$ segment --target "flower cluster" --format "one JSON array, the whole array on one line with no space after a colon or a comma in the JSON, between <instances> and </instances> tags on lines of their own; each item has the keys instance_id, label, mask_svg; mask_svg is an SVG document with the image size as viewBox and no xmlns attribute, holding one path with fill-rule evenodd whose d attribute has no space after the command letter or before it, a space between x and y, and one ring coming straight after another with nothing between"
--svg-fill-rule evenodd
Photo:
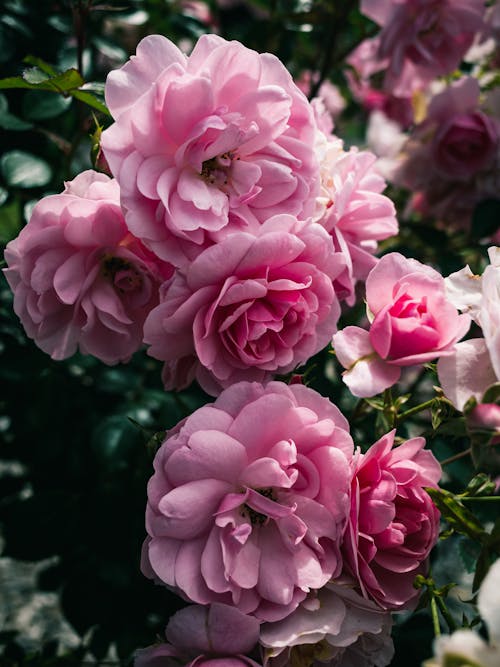
<instances>
[{"instance_id":1,"label":"flower cluster","mask_svg":"<svg viewBox=\"0 0 500 667\"><path fill-rule=\"evenodd\" d=\"M225 389L212 405L203 406L170 431L155 456L153 476L149 482L146 521L148 535L143 548L142 569L145 575L176 590L181 596L199 605L225 605L260 622L259 640L266 663L285 666L294 656L308 666L317 660L334 665L387 666L392 656L390 611L410 608L418 591L412 586L416 575L426 572L428 555L437 538L439 515L424 487L436 487L442 470L431 452L424 450L424 438L413 438L393 450L394 431L363 453L354 450L347 420L333 403L301 384L239 382ZM232 654L242 651L235 636ZM167 648L148 648L152 655Z\"/></svg>"},{"instance_id":2,"label":"flower cluster","mask_svg":"<svg viewBox=\"0 0 500 667\"><path fill-rule=\"evenodd\" d=\"M6 248L7 278L15 296L15 308L29 336L56 359L66 358L78 349L109 363L125 361L145 342L151 356L165 362L163 377L166 388L181 389L196 379L207 392L215 396L225 387L242 380L267 381L277 374L286 374L327 346L338 325L341 301L355 302L354 286L376 263L376 242L398 232L393 203L381 193L386 184L374 169L374 155L343 150L340 140L324 133L318 116L283 65L273 56L256 52L211 34L202 37L188 58L163 36L151 35L138 44L137 53L123 67L108 74L105 97L116 121L102 133L102 148L114 179L88 171L69 183L63 193L40 201L26 229Z\"/></svg>"},{"instance_id":3,"label":"flower cluster","mask_svg":"<svg viewBox=\"0 0 500 667\"><path fill-rule=\"evenodd\" d=\"M156 454L149 484L142 572L194 604L171 618L164 643L137 652L136 667L176 664L250 667L327 662L334 667L386 667L392 658L391 612L412 608L416 601L415 576L427 573L429 554L437 539L439 514L425 488L436 488L442 469L421 438L412 438L396 447L394 430L356 450L346 418L332 402L299 382L288 385L273 378L292 372L333 342L353 395L370 396L397 382L403 367L452 355L470 325L470 314L459 314L439 273L396 252L377 259L378 243L398 233L394 204L383 193L386 184L372 152L344 147L319 101L311 105L278 59L210 34L201 37L189 57L163 36L153 35L141 40L135 56L107 77L106 100L115 121L102 133L102 150L112 177L89 170L79 175L62 192L39 201L26 228L7 246L5 274L14 294L14 308L31 339L55 359L66 359L78 350L110 364L125 362L144 344L150 356L164 363L162 377L166 390L182 390L194 380L217 400L198 409L167 433ZM433 147L437 168L456 171L460 179L489 164L494 155L492 124L479 110L458 128L433 129L449 147ZM480 320L492 363L496 370L497 314L485 292L492 278L486 270ZM355 306L365 281L370 331L352 326L337 332L342 306ZM405 76L412 62L425 79L428 65L417 58L412 35L390 67L388 77ZM462 130L480 134L481 156L464 169L455 149ZM470 31L456 28L445 72L470 42ZM428 16L418 31L441 25L442 12L430 1ZM379 59L386 60L392 49L389 22L379 44ZM385 23L380 3L365 3L367 9ZM456 24L478 13L458 6ZM393 8L401 23L405 2Z\"/></svg>"},{"instance_id":4,"label":"flower cluster","mask_svg":"<svg viewBox=\"0 0 500 667\"><path fill-rule=\"evenodd\" d=\"M346 74L353 95L371 112L367 136L369 144L379 156L387 160L385 175L399 187L406 188L411 194L406 210L406 216L415 214L426 220L434 220L444 228L451 225L456 228L471 229L475 209L483 202L497 200L500 180L500 112L498 93L494 80L498 66L498 2L489 6L482 0L363 0L360 10L378 25L379 31L374 37L363 41L347 58L351 69ZM496 243L499 226L490 230L490 238ZM463 60L467 61L467 73L457 71ZM392 140L388 144L381 139L381 135L389 135Z\"/></svg>"}]
</instances>

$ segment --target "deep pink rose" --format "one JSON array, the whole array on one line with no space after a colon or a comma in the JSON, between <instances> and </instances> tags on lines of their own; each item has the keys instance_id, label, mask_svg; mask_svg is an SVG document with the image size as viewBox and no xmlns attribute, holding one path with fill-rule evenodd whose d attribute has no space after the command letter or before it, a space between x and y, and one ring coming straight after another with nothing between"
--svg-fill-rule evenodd
<instances>
[{"instance_id":1,"label":"deep pink rose","mask_svg":"<svg viewBox=\"0 0 500 667\"><path fill-rule=\"evenodd\" d=\"M316 219L332 236L335 249L342 253L346 260L346 268L336 279L334 283L337 294L351 306L355 300L354 289L357 281L364 280L378 261L374 254L377 249L377 242L396 234L398 230L395 207L391 200L382 193L386 186L385 180L376 170L376 156L368 151L358 151L355 147L346 152L337 138L333 137L317 144L321 172L321 191L318 199Z\"/></svg>"},{"instance_id":2,"label":"deep pink rose","mask_svg":"<svg viewBox=\"0 0 500 667\"><path fill-rule=\"evenodd\" d=\"M370 330L370 340L375 350L382 359L397 366L408 366L426 362L451 352L454 344L464 336L470 325L470 318L466 315L459 315L456 309L447 299L443 277L435 270L412 259L408 259L397 253L390 253L382 258L369 275L366 282L366 297L367 305L374 317Z\"/></svg>"},{"instance_id":3,"label":"deep pink rose","mask_svg":"<svg viewBox=\"0 0 500 667\"><path fill-rule=\"evenodd\" d=\"M260 226L256 236L243 232L237 232L202 252L184 273L179 273L162 288L160 305L151 312L145 326L145 341L151 345L149 352L153 357L168 362L164 378L173 382L169 387L176 386L176 380L196 377L205 390L216 395L222 388L242 379L262 381L277 373L287 373L326 346L335 330L341 310L331 281L343 270L345 263L341 253L335 253L331 239L320 225L297 221L289 215L274 216Z\"/></svg>"},{"instance_id":4,"label":"deep pink rose","mask_svg":"<svg viewBox=\"0 0 500 667\"><path fill-rule=\"evenodd\" d=\"M136 651L134 667L174 667L182 664L188 667L260 667L257 663L245 655L253 650L259 640L259 621L255 618L244 614L235 608L224 604L216 603L204 607L196 605L189 606L175 613L170 619L165 632L168 643L158 644Z\"/></svg>"},{"instance_id":5,"label":"deep pink rose","mask_svg":"<svg viewBox=\"0 0 500 667\"><path fill-rule=\"evenodd\" d=\"M372 396L393 385L399 379L402 367L421 364L439 357L453 355L454 346L466 333L470 325L470 316L459 313L447 297L444 279L437 271L413 259L408 259L398 253L391 253L381 258L366 280L366 299L368 313L372 321L369 333L359 327L349 326L334 335L333 343L339 362L347 369L342 377L354 395L364 397Z\"/></svg>"},{"instance_id":6,"label":"deep pink rose","mask_svg":"<svg viewBox=\"0 0 500 667\"><path fill-rule=\"evenodd\" d=\"M78 349L85 354L90 354L109 364L125 361L142 345L144 319L157 303L160 282L172 274L172 266L157 260L127 229L119 203L119 191L117 183L105 175L86 170L66 185L63 193L46 197L35 206L29 223L6 248L5 257L8 267L4 272L14 295L14 309L29 336L43 350L58 360L69 357Z\"/></svg>"},{"instance_id":7,"label":"deep pink rose","mask_svg":"<svg viewBox=\"0 0 500 667\"><path fill-rule=\"evenodd\" d=\"M359 453L353 461L353 476L351 492L351 513L342 548L346 571L357 580L365 596L372 599L385 609L399 609L408 605L418 594L412 583L417 574L426 572L428 556L438 537L439 513L423 487L436 487L441 475L441 467L430 451L424 450L425 440L421 438L414 438L393 449L395 430L380 438L364 455Z\"/></svg>"},{"instance_id":8,"label":"deep pink rose","mask_svg":"<svg viewBox=\"0 0 500 667\"><path fill-rule=\"evenodd\" d=\"M347 421L333 404L306 386L271 382L265 386L255 383L240 382L223 391L216 401L197 410L171 432L156 454L154 464L155 472L148 485L148 504L146 514L147 539L143 551L143 573L174 588L190 600L203 604L217 601L232 605L263 620L273 621L283 618L296 608L311 589L319 589L341 570L340 543L349 511L350 465L353 449Z\"/></svg>"},{"instance_id":9,"label":"deep pink rose","mask_svg":"<svg viewBox=\"0 0 500 667\"><path fill-rule=\"evenodd\" d=\"M435 78L449 74L457 68L466 52L471 45L475 35L484 25L485 4L483 0L361 0L361 11L381 26L381 33L370 42L376 55L368 75L377 69L387 68L384 85L387 90L398 96L410 94L413 90L424 87Z\"/></svg>"},{"instance_id":10,"label":"deep pink rose","mask_svg":"<svg viewBox=\"0 0 500 667\"><path fill-rule=\"evenodd\" d=\"M235 41L229 42L215 35L202 35L188 59L172 42L159 35L151 35L141 41L134 56L120 69L109 73L106 85L106 100L116 122L102 134L102 146L111 169L120 184L122 201L129 229L159 256L182 267L203 248L217 240L229 230L253 228L277 212L306 217L311 213L317 189L317 165L313 149L315 125L311 108L281 62L272 54L258 54Z\"/></svg>"}]
</instances>

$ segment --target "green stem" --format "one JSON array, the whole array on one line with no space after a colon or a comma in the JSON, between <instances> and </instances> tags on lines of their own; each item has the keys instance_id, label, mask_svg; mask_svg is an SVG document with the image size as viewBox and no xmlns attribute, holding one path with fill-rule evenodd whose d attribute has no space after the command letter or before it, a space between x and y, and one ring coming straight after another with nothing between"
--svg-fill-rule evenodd
<instances>
[{"instance_id":1,"label":"green stem","mask_svg":"<svg viewBox=\"0 0 500 667\"><path fill-rule=\"evenodd\" d=\"M500 496L483 496L485 497L478 496L474 496L470 497L466 496L459 496L460 501L472 501L493 502L500 501Z\"/></svg>"},{"instance_id":2,"label":"green stem","mask_svg":"<svg viewBox=\"0 0 500 667\"><path fill-rule=\"evenodd\" d=\"M471 448L467 448L469 449L463 451L444 460L440 462L441 466L443 466L456 461L467 456L471 454Z\"/></svg>"},{"instance_id":3,"label":"green stem","mask_svg":"<svg viewBox=\"0 0 500 667\"><path fill-rule=\"evenodd\" d=\"M432 598L436 601L440 611L448 626L450 633L454 632L457 628L456 624L449 611L443 599L440 596Z\"/></svg>"},{"instance_id":4,"label":"green stem","mask_svg":"<svg viewBox=\"0 0 500 667\"><path fill-rule=\"evenodd\" d=\"M431 613L435 637L441 637L441 630L439 621L438 606L437 608L436 598L432 595L430 603Z\"/></svg>"},{"instance_id":5,"label":"green stem","mask_svg":"<svg viewBox=\"0 0 500 667\"><path fill-rule=\"evenodd\" d=\"M436 400L436 398L432 398L414 407L407 410L399 415L396 419L396 423L399 424L406 419L427 409L431 407Z\"/></svg>"}]
</instances>

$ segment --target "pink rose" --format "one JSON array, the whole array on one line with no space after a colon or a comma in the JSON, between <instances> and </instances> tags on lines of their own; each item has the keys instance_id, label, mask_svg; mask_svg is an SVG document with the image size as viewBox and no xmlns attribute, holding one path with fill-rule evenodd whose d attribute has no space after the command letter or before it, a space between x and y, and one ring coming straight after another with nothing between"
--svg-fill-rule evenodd
<instances>
[{"instance_id":1,"label":"pink rose","mask_svg":"<svg viewBox=\"0 0 500 667\"><path fill-rule=\"evenodd\" d=\"M235 42L228 42L215 35L203 35L188 58L171 42L158 34L141 40L135 56L120 69L109 73L106 85L106 99L116 122L102 134L102 146L111 169L121 186L121 198L130 230L159 256L178 266L184 265L229 230L253 228L277 212L306 217L311 213L317 188L317 166L313 149L315 125L311 108L280 61L271 54L259 54Z\"/></svg>"},{"instance_id":2,"label":"pink rose","mask_svg":"<svg viewBox=\"0 0 500 667\"><path fill-rule=\"evenodd\" d=\"M265 667L285 667L289 665L301 664L305 657L304 664L318 666L326 663L332 667L387 667L395 653L390 634L392 623L390 613L383 610L373 602L364 598L352 588L334 583L329 583L321 589L312 593L287 617L277 622L261 624L260 641L265 648Z\"/></svg>"},{"instance_id":3,"label":"pink rose","mask_svg":"<svg viewBox=\"0 0 500 667\"><path fill-rule=\"evenodd\" d=\"M212 667L260 667L257 663L243 654L251 652L257 644L259 637L259 620L241 613L238 609L224 604L215 603L207 607L192 605L180 610L171 617L165 632L169 644L158 644L136 651L134 667L172 667L183 664L189 667L200 667L204 665Z\"/></svg>"},{"instance_id":4,"label":"pink rose","mask_svg":"<svg viewBox=\"0 0 500 667\"><path fill-rule=\"evenodd\" d=\"M492 246L488 250L490 262L481 276L474 275L468 266L450 275L445 281L448 298L457 308L468 314L482 329L484 338L474 338L457 344L451 355L438 362L438 375L445 394L460 411L472 395L479 401L489 386L500 381L500 248Z\"/></svg>"},{"instance_id":5,"label":"pink rose","mask_svg":"<svg viewBox=\"0 0 500 667\"><path fill-rule=\"evenodd\" d=\"M179 273L162 288L160 305L150 313L145 326L145 341L152 346L148 352L155 358L166 361L168 368L163 377L172 380L189 378L194 374L207 393L217 394L221 388L243 379L262 381L277 373L287 373L326 346L336 328L340 307L331 282L344 268L344 258L333 250L331 239L322 227L313 223L298 222L290 216L282 215L273 217L260 226L255 236L242 232L236 232L200 254L184 273Z\"/></svg>"},{"instance_id":6,"label":"pink rose","mask_svg":"<svg viewBox=\"0 0 500 667\"><path fill-rule=\"evenodd\" d=\"M391 253L381 258L368 277L366 283L366 299L368 312L373 319L369 333L358 327L348 327L334 336L333 343L340 362L347 370L343 378L356 396L371 396L394 384L399 379L401 367L416 365L444 356L453 354L454 344L464 336L470 325L470 316L459 315L454 305L448 300L443 277L435 270L413 259L408 259L397 253Z\"/></svg>"},{"instance_id":7,"label":"pink rose","mask_svg":"<svg viewBox=\"0 0 500 667\"><path fill-rule=\"evenodd\" d=\"M435 78L449 74L457 68L466 52L471 45L475 35L484 25L485 4L483 0L361 0L361 11L381 26L382 30L378 36L371 41L376 52L375 63L381 68L387 68L384 85L387 90L398 96L410 95L416 88L423 88ZM372 71L377 68L372 64Z\"/></svg>"},{"instance_id":8,"label":"pink rose","mask_svg":"<svg viewBox=\"0 0 500 667\"><path fill-rule=\"evenodd\" d=\"M444 178L466 181L483 169L489 167L496 156L499 140L497 123L478 108L480 91L478 81L471 77L462 77L434 98L430 104L427 117L420 130L423 135L431 128L435 128L430 149L430 155L434 167Z\"/></svg>"},{"instance_id":9,"label":"pink rose","mask_svg":"<svg viewBox=\"0 0 500 667\"><path fill-rule=\"evenodd\" d=\"M149 312L157 305L159 284L172 274L172 266L158 260L136 239L128 232L119 203L118 184L107 176L91 171L85 171L67 184L63 193L46 197L35 206L29 223L6 248L5 257L8 267L4 272L14 295L14 309L30 338L54 359L59 360L71 356L78 349L85 354L90 354L109 364L125 361L142 345L143 324Z\"/></svg>"},{"instance_id":10,"label":"pink rose","mask_svg":"<svg viewBox=\"0 0 500 667\"><path fill-rule=\"evenodd\" d=\"M148 504L146 514L147 539L143 551L143 573L176 589L189 599L201 604L218 601L236 606L241 611L267 621L282 619L295 609L311 589L319 589L340 572L342 565L339 548L349 509L350 465L353 449L347 421L333 404L306 386L271 382L265 386L255 383L242 382L226 388L213 404L200 408L174 429L157 452L154 463L155 472L148 485Z\"/></svg>"},{"instance_id":11,"label":"pink rose","mask_svg":"<svg viewBox=\"0 0 500 667\"><path fill-rule=\"evenodd\" d=\"M395 207L391 200L382 193L386 186L385 180L376 170L376 156L369 151L358 151L355 147L345 152L338 139L333 138L325 142L318 142L317 149L320 158L321 172L321 193L318 199L316 220L329 232L333 239L335 248L345 256L346 267L342 274L336 278L334 285L339 298L345 299L349 305L353 305L355 298L354 288L357 281L365 279L378 260L374 255L377 249L377 242L397 234L398 230Z\"/></svg>"},{"instance_id":12,"label":"pink rose","mask_svg":"<svg viewBox=\"0 0 500 667\"><path fill-rule=\"evenodd\" d=\"M430 451L424 449L425 439L415 437L392 450L395 430L380 438L364 455L359 453L353 461L353 477L351 491L351 513L342 548L346 571L357 580L365 596L372 599L385 609L399 609L408 606L419 593L412 585L416 575L426 572L428 556L438 537L439 513L423 487L436 487L441 475L441 467Z\"/></svg>"}]
</instances>

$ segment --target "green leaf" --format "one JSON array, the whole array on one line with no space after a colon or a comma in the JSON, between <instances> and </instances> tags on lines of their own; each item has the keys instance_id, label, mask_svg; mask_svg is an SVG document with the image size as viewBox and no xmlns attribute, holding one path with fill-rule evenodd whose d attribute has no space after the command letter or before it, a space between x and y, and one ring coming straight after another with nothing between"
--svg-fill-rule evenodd
<instances>
[{"instance_id":1,"label":"green leaf","mask_svg":"<svg viewBox=\"0 0 500 667\"><path fill-rule=\"evenodd\" d=\"M430 495L434 503L441 513L443 518L459 533L484 543L487 534L479 520L451 493L442 489L426 488L427 493Z\"/></svg>"},{"instance_id":2,"label":"green leaf","mask_svg":"<svg viewBox=\"0 0 500 667\"><path fill-rule=\"evenodd\" d=\"M47 74L51 76L55 76L59 73L49 64L40 58L36 57L32 55L28 55L22 60L27 64L33 65L33 66L38 68Z\"/></svg>"},{"instance_id":3,"label":"green leaf","mask_svg":"<svg viewBox=\"0 0 500 667\"><path fill-rule=\"evenodd\" d=\"M55 117L65 112L71 104L72 98L54 94L50 92L38 91L28 91L23 98L23 113L26 118L33 120L42 120Z\"/></svg>"},{"instance_id":4,"label":"green leaf","mask_svg":"<svg viewBox=\"0 0 500 667\"><path fill-rule=\"evenodd\" d=\"M62 73L58 74L54 76L50 76L38 68L32 68L25 71L22 76L0 79L0 89L12 89L16 88L44 90L61 93L68 93L73 90L77 89L84 84L83 78L75 68L71 68Z\"/></svg>"},{"instance_id":5,"label":"green leaf","mask_svg":"<svg viewBox=\"0 0 500 667\"><path fill-rule=\"evenodd\" d=\"M489 387L485 393L482 398L481 403L500 403L500 383L496 383Z\"/></svg>"},{"instance_id":6,"label":"green leaf","mask_svg":"<svg viewBox=\"0 0 500 667\"><path fill-rule=\"evenodd\" d=\"M8 197L8 190L0 186L0 206L1 206L7 201Z\"/></svg>"},{"instance_id":7,"label":"green leaf","mask_svg":"<svg viewBox=\"0 0 500 667\"><path fill-rule=\"evenodd\" d=\"M10 203L0 208L0 242L5 244L17 236L22 226L21 214L19 201L15 199Z\"/></svg>"},{"instance_id":8,"label":"green leaf","mask_svg":"<svg viewBox=\"0 0 500 667\"><path fill-rule=\"evenodd\" d=\"M79 100L91 107L110 117L112 116L106 105L102 102L90 92L84 92L80 90L76 90L69 92L74 98Z\"/></svg>"},{"instance_id":9,"label":"green leaf","mask_svg":"<svg viewBox=\"0 0 500 667\"><path fill-rule=\"evenodd\" d=\"M46 185L51 180L52 174L52 170L48 163L30 153L19 150L13 150L4 154L0 160L0 169L7 184L12 187L26 188L39 187Z\"/></svg>"},{"instance_id":10,"label":"green leaf","mask_svg":"<svg viewBox=\"0 0 500 667\"><path fill-rule=\"evenodd\" d=\"M51 77L45 72L36 67L32 67L34 68L27 69L23 72L22 77L26 82L30 84L37 85L45 81Z\"/></svg>"}]
</instances>

